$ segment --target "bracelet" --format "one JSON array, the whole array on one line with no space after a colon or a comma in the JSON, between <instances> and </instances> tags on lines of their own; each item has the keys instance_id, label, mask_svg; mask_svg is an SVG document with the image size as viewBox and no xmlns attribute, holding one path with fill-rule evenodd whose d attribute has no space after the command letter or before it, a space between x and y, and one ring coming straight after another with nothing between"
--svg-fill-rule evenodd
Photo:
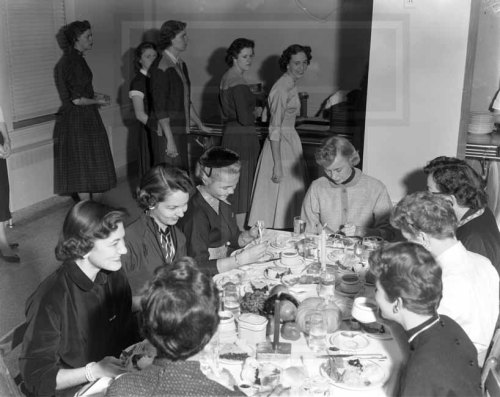
<instances>
[{"instance_id":1,"label":"bracelet","mask_svg":"<svg viewBox=\"0 0 500 397\"><path fill-rule=\"evenodd\" d=\"M88 382L92 382L96 380L96 378L92 372L92 367L97 363L95 362L91 362L85 365L85 375Z\"/></svg>"}]
</instances>

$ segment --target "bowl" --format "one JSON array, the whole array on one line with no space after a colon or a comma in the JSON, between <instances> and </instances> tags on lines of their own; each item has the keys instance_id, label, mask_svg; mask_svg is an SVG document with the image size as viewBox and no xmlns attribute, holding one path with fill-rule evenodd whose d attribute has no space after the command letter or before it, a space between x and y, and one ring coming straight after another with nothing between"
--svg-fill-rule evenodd
<instances>
[{"instance_id":1,"label":"bowl","mask_svg":"<svg viewBox=\"0 0 500 397\"><path fill-rule=\"evenodd\" d=\"M377 311L377 306L376 302L371 299L364 297L359 297L354 300L352 311L352 317L361 323L372 323L377 321L376 313Z\"/></svg>"},{"instance_id":2,"label":"bowl","mask_svg":"<svg viewBox=\"0 0 500 397\"><path fill-rule=\"evenodd\" d=\"M360 279L358 275L356 274L342 274L341 277L340 284L340 288L343 292L348 293L354 294L358 292L360 290L361 286Z\"/></svg>"}]
</instances>

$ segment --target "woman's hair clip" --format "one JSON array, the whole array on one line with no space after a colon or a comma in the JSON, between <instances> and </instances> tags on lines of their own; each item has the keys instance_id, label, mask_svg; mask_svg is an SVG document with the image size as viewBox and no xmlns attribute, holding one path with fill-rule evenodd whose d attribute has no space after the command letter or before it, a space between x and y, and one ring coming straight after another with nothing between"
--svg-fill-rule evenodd
<instances>
[{"instance_id":1,"label":"woman's hair clip","mask_svg":"<svg viewBox=\"0 0 500 397\"><path fill-rule=\"evenodd\" d=\"M240 160L240 156L235 152L231 150L218 146L214 146L203 153L199 160L200 165L206 168L210 168L209 174L205 169L204 171L207 176L211 176L212 172L212 168L222 168L230 166L236 163Z\"/></svg>"}]
</instances>

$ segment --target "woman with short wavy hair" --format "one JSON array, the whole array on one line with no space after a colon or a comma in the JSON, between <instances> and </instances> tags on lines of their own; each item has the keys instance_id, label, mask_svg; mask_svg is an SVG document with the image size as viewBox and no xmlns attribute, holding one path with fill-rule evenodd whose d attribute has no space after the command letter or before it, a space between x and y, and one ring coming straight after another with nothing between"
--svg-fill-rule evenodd
<instances>
[{"instance_id":1,"label":"woman with short wavy hair","mask_svg":"<svg viewBox=\"0 0 500 397\"><path fill-rule=\"evenodd\" d=\"M299 215L301 203L304 197L306 187L308 183L307 168L304 160L301 140L295 128L296 117L300 112L300 102L296 83L304 76L312 58L310 47L297 44L293 44L285 49L281 55L278 64L283 74L272 87L268 100L270 112L269 134L265 142L258 161L255 178L248 224L252 225L259 219L263 220L268 227L279 229L293 228L293 217Z\"/></svg>"},{"instance_id":2,"label":"woman with short wavy hair","mask_svg":"<svg viewBox=\"0 0 500 397\"><path fill-rule=\"evenodd\" d=\"M216 332L219 322L218 311L219 299L218 291L211 278L202 273L192 259L187 257L181 259L168 268L162 268L146 288L141 299L142 333L157 350L157 355L151 366L139 371L126 374L114 381L107 390L106 397L191 396L243 396L243 392L231 390L206 377L200 369L200 361L188 359L202 350Z\"/></svg>"},{"instance_id":3,"label":"woman with short wavy hair","mask_svg":"<svg viewBox=\"0 0 500 397\"><path fill-rule=\"evenodd\" d=\"M30 395L43 396L54 396L57 390L63 390L104 377L113 377L126 371L118 357L122 350L138 340L131 316L131 291L126 277L122 270L121 256L127 252L124 240L123 212L92 201L82 201L75 205L67 214L56 250L56 258L64 262L59 268L42 282L33 295L28 298L26 306L26 316L27 328L19 361L24 383ZM67 395L76 393L67 391Z\"/></svg>"},{"instance_id":4,"label":"woman with short wavy hair","mask_svg":"<svg viewBox=\"0 0 500 397\"><path fill-rule=\"evenodd\" d=\"M302 205L302 216L306 223L306 230L315 232L319 226L326 224L329 230L335 232L339 231L349 236L355 235L362 236L380 236L388 240L392 239L394 234L389 222L389 217L392 205L388 192L384 184L378 180L365 174L355 166L360 162L359 154L351 143L345 138L334 136L324 140L321 145L316 151L315 156L317 164L323 168L325 175L314 181L307 192Z\"/></svg>"},{"instance_id":5,"label":"woman with short wavy hair","mask_svg":"<svg viewBox=\"0 0 500 397\"><path fill-rule=\"evenodd\" d=\"M142 178L136 192L136 201L143 212L140 217L127 226L126 242L128 251L122 260L130 282L134 299L134 307L138 309L138 300L139 292L147 281L151 280L156 269L169 265L175 260L186 255L186 239L183 233L176 225L179 219L183 217L187 209L189 198L194 188L191 180L185 171L164 163L152 167Z\"/></svg>"},{"instance_id":6,"label":"woman with short wavy hair","mask_svg":"<svg viewBox=\"0 0 500 397\"><path fill-rule=\"evenodd\" d=\"M467 250L480 254L488 258L500 274L500 232L494 215L487 205L487 196L485 188L485 182L478 173L463 160L445 156L441 156L432 160L424 167L424 171L427 175L427 187L430 192L441 194L450 200L458 220L458 226L456 233L457 238L463 243Z\"/></svg>"},{"instance_id":7,"label":"woman with short wavy hair","mask_svg":"<svg viewBox=\"0 0 500 397\"><path fill-rule=\"evenodd\" d=\"M221 79L219 90L219 97L224 123L224 130L221 145L236 152L240 155L241 167L239 182L232 199L233 206L236 213L241 219L240 224L244 224L245 218L249 210L255 170L260 152L260 144L255 125L255 113L256 97L250 89L245 75L250 69L253 61L255 45L253 41L245 38L238 38L231 43L226 52L226 62L229 68Z\"/></svg>"},{"instance_id":8,"label":"woman with short wavy hair","mask_svg":"<svg viewBox=\"0 0 500 397\"><path fill-rule=\"evenodd\" d=\"M443 293L442 270L431 253L419 244L405 242L394 244L389 244L374 252L370 257L370 267L376 278L376 290L375 297L382 317L400 324L406 332L404 344L409 343L409 357L400 378L398 396L438 396L442 395L471 396L480 396L480 372L476 357L476 350L465 332L458 323L446 315L438 314L438 307Z\"/></svg>"}]
</instances>

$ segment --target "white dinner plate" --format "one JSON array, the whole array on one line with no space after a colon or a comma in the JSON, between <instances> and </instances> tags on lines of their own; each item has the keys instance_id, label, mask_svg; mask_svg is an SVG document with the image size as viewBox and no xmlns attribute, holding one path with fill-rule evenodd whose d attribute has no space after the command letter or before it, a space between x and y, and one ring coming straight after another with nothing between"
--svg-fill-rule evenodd
<instances>
[{"instance_id":1,"label":"white dinner plate","mask_svg":"<svg viewBox=\"0 0 500 397\"><path fill-rule=\"evenodd\" d=\"M359 351L365 349L370 343L367 337L360 332L348 331L336 331L330 338L330 343L341 350L354 351Z\"/></svg>"},{"instance_id":2,"label":"white dinner plate","mask_svg":"<svg viewBox=\"0 0 500 397\"><path fill-rule=\"evenodd\" d=\"M329 380L332 385L339 388L357 391L365 391L378 388L384 385L388 378L388 372L381 366L377 363L371 360L367 360L359 359L359 360L365 369L356 377L350 376L345 380L347 371L356 372L354 367L346 365L347 368L343 369L342 381L336 381L329 376L326 369L329 362L325 362L320 365L320 374Z\"/></svg>"}]
</instances>

